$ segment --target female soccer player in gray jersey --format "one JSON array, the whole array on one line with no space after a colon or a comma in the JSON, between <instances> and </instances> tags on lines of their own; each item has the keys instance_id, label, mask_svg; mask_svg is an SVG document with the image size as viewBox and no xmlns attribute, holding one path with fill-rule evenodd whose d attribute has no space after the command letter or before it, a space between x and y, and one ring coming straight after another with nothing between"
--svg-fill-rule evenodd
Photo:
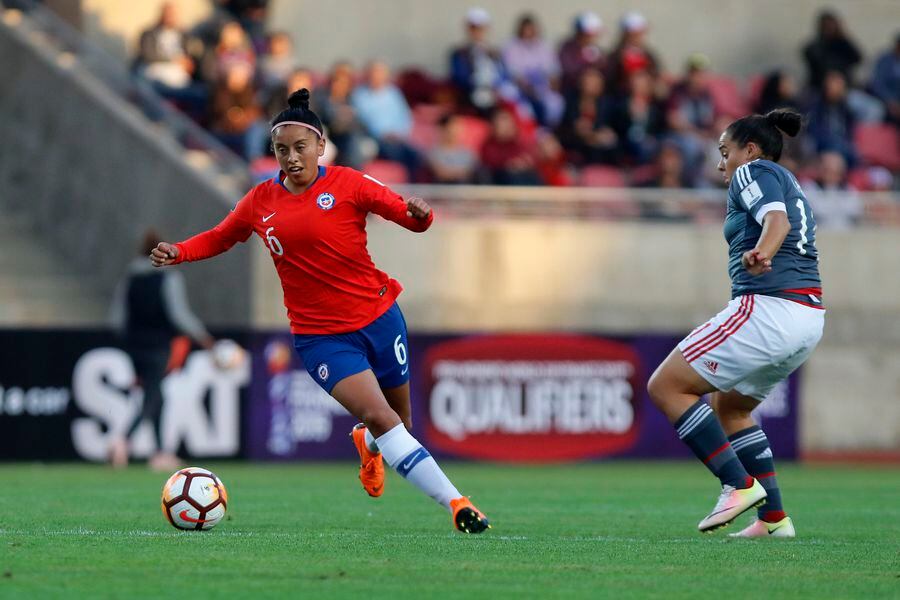
<instances>
[{"instance_id":1,"label":"female soccer player in gray jersey","mask_svg":"<svg viewBox=\"0 0 900 600\"><path fill-rule=\"evenodd\" d=\"M732 300L723 311L682 340L651 377L647 388L654 403L670 419L679 436L720 480L723 490L712 512L698 524L699 531L708 532L725 526L751 507L759 507L757 519L735 537L794 537L795 531L782 506L772 455L766 435L751 417L751 411L783 380L806 360L823 334L824 316L815 239L816 224L813 213L795 177L779 164L784 134L795 136L801 127L801 115L781 108L764 115L750 115L733 122L719 138L721 157L718 167L729 187L724 233L729 246L729 272L732 282ZM699 398L711 392L711 407Z\"/></svg>"}]
</instances>

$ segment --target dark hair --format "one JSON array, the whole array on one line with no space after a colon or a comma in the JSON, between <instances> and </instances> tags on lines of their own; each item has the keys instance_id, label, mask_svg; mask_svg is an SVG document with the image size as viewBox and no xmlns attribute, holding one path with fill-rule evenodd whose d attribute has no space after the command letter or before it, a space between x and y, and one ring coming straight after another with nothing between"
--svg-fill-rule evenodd
<instances>
[{"instance_id":1,"label":"dark hair","mask_svg":"<svg viewBox=\"0 0 900 600\"><path fill-rule=\"evenodd\" d=\"M309 89L303 88L292 93L288 99L289 108L285 109L274 118L272 122L273 128L282 122L289 121L294 121L308 124L314 127L320 132L322 132L322 124L318 116L309 108L310 94Z\"/></svg>"},{"instance_id":2,"label":"dark hair","mask_svg":"<svg viewBox=\"0 0 900 600\"><path fill-rule=\"evenodd\" d=\"M802 116L796 110L785 108L779 108L762 115L757 114L746 116L731 123L726 130L726 136L742 148L749 142L754 142L761 149L763 157L776 162L780 159L783 147L783 133L793 138L801 130Z\"/></svg>"}]
</instances>

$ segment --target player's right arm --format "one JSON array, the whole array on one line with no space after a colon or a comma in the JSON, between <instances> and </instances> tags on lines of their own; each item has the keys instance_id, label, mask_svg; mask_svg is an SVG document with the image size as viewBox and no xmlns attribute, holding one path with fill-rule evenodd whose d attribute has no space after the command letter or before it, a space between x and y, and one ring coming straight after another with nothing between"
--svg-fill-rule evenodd
<instances>
[{"instance_id":1,"label":"player's right arm","mask_svg":"<svg viewBox=\"0 0 900 600\"><path fill-rule=\"evenodd\" d=\"M179 243L160 242L150 253L150 259L153 266L160 267L192 261L202 260L222 253L230 249L235 243L246 241L253 232L251 216L252 212L252 189L217 226Z\"/></svg>"}]
</instances>

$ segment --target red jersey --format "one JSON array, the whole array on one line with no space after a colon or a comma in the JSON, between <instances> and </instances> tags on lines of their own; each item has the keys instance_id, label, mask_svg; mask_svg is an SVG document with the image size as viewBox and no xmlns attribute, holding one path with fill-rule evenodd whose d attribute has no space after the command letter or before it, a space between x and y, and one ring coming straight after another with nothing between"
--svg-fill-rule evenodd
<instances>
[{"instance_id":1,"label":"red jersey","mask_svg":"<svg viewBox=\"0 0 900 600\"><path fill-rule=\"evenodd\" d=\"M366 217L371 211L414 232L427 231L433 220L433 212L424 220L408 216L405 200L373 178L346 167L319 167L319 176L306 191L295 195L281 184L283 173L252 188L217 227L177 244L180 252L176 262L201 260L224 252L238 242L245 242L254 231L267 245L282 284L285 303L293 334L331 334L352 332L367 326L390 308L403 288L398 282L376 268L367 250Z\"/></svg>"}]
</instances>

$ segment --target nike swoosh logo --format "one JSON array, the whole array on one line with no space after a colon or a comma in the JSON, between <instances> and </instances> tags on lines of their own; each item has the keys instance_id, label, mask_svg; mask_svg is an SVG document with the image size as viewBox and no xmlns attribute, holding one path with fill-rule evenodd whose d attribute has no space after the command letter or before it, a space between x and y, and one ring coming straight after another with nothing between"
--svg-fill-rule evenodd
<instances>
[{"instance_id":1,"label":"nike swoosh logo","mask_svg":"<svg viewBox=\"0 0 900 600\"><path fill-rule=\"evenodd\" d=\"M407 366L401 371L401 375L405 375L408 371L409 367Z\"/></svg>"},{"instance_id":2,"label":"nike swoosh logo","mask_svg":"<svg viewBox=\"0 0 900 600\"><path fill-rule=\"evenodd\" d=\"M262 221L265 223L275 215L277 211L274 212L267 216L262 218Z\"/></svg>"},{"instance_id":3,"label":"nike swoosh logo","mask_svg":"<svg viewBox=\"0 0 900 600\"><path fill-rule=\"evenodd\" d=\"M185 509L179 513L179 518L185 521L193 523L205 523L206 520L199 519L195 519L187 515L188 511Z\"/></svg>"},{"instance_id":4,"label":"nike swoosh logo","mask_svg":"<svg viewBox=\"0 0 900 600\"><path fill-rule=\"evenodd\" d=\"M418 458L421 452L416 452L410 460L402 464L402 469L405 470L409 469L416 461Z\"/></svg>"}]
</instances>

